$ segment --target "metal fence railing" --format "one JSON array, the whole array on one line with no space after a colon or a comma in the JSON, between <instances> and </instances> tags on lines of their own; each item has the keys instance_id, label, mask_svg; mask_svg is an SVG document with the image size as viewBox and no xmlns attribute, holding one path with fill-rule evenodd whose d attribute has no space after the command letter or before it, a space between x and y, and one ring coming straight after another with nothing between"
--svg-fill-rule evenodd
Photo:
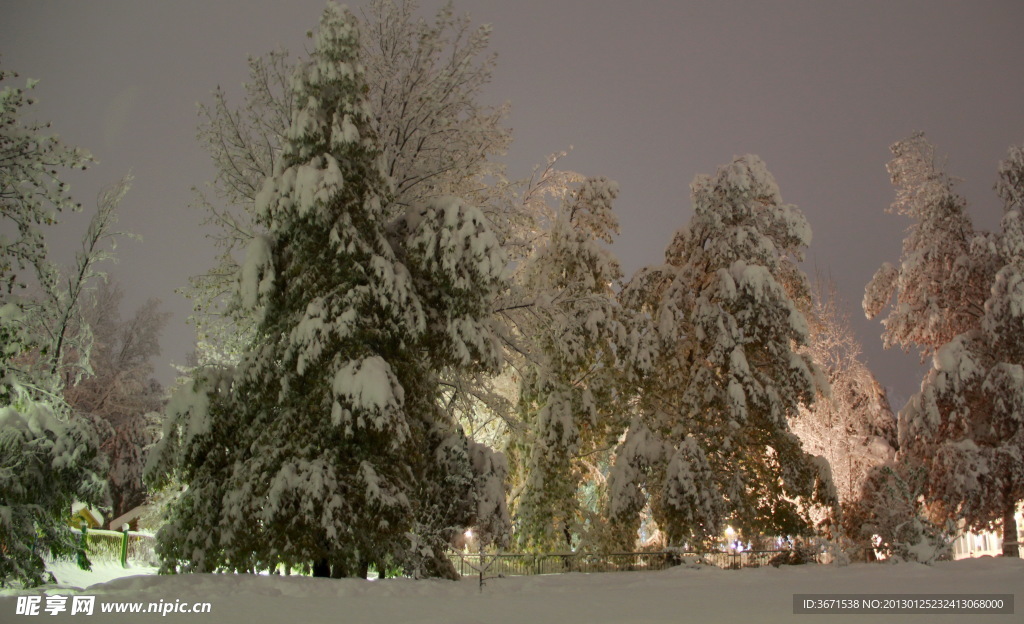
<instances>
[{"instance_id":1,"label":"metal fence railing","mask_svg":"<svg viewBox=\"0 0 1024 624\"><path fill-rule=\"evenodd\" d=\"M663 552L636 552L597 554L593 553L545 554L520 554L516 553L478 554L453 552L448 555L457 571L464 576L478 575L483 568L487 576L511 576L578 572L589 573L627 571L660 570L677 565L689 560L725 568L748 568L766 566L774 557L789 552L780 550L765 551L726 551L695 553Z\"/></svg>"},{"instance_id":2,"label":"metal fence railing","mask_svg":"<svg viewBox=\"0 0 1024 624\"><path fill-rule=\"evenodd\" d=\"M729 569L753 568L771 565L775 558L781 558L792 551L785 550L729 551L693 552L663 551L651 552L530 554L522 553L482 553L450 552L448 556L461 576L483 575L489 577L574 573L593 573L631 571L654 571L693 562ZM152 564L157 560L154 552L155 540L153 536L140 533L90 529L86 533L88 555L92 560L129 561ZM71 529L80 536L82 531Z\"/></svg>"},{"instance_id":3,"label":"metal fence railing","mask_svg":"<svg viewBox=\"0 0 1024 624\"><path fill-rule=\"evenodd\" d=\"M128 560L143 563L151 564L156 561L154 549L155 545L155 538L151 535L130 531L124 532L96 529L88 529L86 533L87 553L91 560L124 561ZM72 529L73 533L81 535L81 531L77 529Z\"/></svg>"}]
</instances>

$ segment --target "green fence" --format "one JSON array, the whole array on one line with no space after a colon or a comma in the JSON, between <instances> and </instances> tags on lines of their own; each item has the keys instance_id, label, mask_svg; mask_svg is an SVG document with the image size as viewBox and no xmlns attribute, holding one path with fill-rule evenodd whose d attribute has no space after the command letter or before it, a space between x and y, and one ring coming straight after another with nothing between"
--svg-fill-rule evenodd
<instances>
[{"instance_id":1,"label":"green fence","mask_svg":"<svg viewBox=\"0 0 1024 624\"><path fill-rule=\"evenodd\" d=\"M155 543L155 537L146 534L130 531L124 532L96 529L90 529L85 532L87 543L87 550L90 560L113 561L121 561L123 566L128 561L149 564L153 564L156 560L154 549ZM73 528L71 532L81 535L81 531Z\"/></svg>"}]
</instances>

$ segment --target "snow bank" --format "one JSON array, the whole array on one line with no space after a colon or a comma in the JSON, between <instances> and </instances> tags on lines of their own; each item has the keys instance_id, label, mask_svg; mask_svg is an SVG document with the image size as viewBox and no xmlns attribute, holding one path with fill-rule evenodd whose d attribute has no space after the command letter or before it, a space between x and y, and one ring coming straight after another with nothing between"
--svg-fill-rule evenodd
<instances>
[{"instance_id":1,"label":"snow bank","mask_svg":"<svg viewBox=\"0 0 1024 624\"><path fill-rule=\"evenodd\" d=\"M150 622L300 622L489 623L555 622L562 624L714 622L718 623L841 622L851 618L792 614L793 593L1015 593L1019 604L1024 594L1024 560L990 558L941 563L930 567L918 564L829 566L800 566L732 571L713 568L675 568L659 572L636 572L518 577L489 580L481 593L473 577L460 582L398 579L376 581L316 579L305 577L224 575L133 576L95 585L84 590L50 589L48 593L78 593L97 596L97 602L128 601L210 602L213 610L207 615L184 614L131 616L94 614L89 621ZM867 616L872 624L913 621L979 622L983 624L1019 622L1024 604L1017 605L1015 615L949 616L939 618L877 615ZM12 621L16 601L6 589L0 596L0 620ZM76 616L44 614L46 621L73 621Z\"/></svg>"}]
</instances>

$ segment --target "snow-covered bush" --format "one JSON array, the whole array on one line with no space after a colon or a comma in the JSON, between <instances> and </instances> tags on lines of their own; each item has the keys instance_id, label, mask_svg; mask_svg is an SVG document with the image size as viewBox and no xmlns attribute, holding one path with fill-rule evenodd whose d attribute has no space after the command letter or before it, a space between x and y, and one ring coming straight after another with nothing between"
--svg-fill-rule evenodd
<instances>
[{"instance_id":1,"label":"snow-covered bush","mask_svg":"<svg viewBox=\"0 0 1024 624\"><path fill-rule=\"evenodd\" d=\"M816 546L803 540L798 540L788 549L781 552L769 559L768 564L774 567L779 567L783 565L804 565L817 562L818 550Z\"/></svg>"},{"instance_id":2,"label":"snow-covered bush","mask_svg":"<svg viewBox=\"0 0 1024 624\"><path fill-rule=\"evenodd\" d=\"M104 464L98 456L98 444L94 433L86 421L76 420L69 423L58 420L48 405L29 401L20 401L0 409L0 548L0 585L7 585L16 581L32 587L46 581L44 554L52 558L83 557L77 537L71 533L68 522L73 504L77 501L99 504L105 495L105 483L98 475L103 474Z\"/></svg>"},{"instance_id":3,"label":"snow-covered bush","mask_svg":"<svg viewBox=\"0 0 1024 624\"><path fill-rule=\"evenodd\" d=\"M892 562L909 561L929 563L948 557L950 549L950 526L935 523L928 519L923 497L927 475L922 469L905 464L889 464L873 469L864 485L861 498L846 509L845 523L849 537L855 541L850 554L856 559L867 560L884 559Z\"/></svg>"}]
</instances>

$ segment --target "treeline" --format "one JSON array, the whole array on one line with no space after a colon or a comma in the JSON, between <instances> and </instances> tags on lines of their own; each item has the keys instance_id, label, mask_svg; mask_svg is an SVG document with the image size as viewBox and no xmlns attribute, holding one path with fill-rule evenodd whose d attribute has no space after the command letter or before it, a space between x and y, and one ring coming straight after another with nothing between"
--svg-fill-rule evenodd
<instances>
[{"instance_id":1,"label":"treeline","mask_svg":"<svg viewBox=\"0 0 1024 624\"><path fill-rule=\"evenodd\" d=\"M934 368L896 422L882 389L863 363L840 301L823 277L814 286L800 267L812 230L757 156L742 156L691 183L692 218L677 231L661 260L626 278L610 248L618 231L615 182L559 170L556 157L524 180L510 180L496 160L513 139L503 122L506 110L477 102L495 64L487 52L489 30L443 9L432 22L415 19L413 3L375 1L360 18L329 3L306 60L293 63L283 51L252 59L246 101L235 109L221 90L201 113L200 135L218 174L196 203L223 252L216 265L185 289L196 304L197 357L164 409L162 436L148 458L146 484L174 494L157 541L165 572L304 570L320 576L366 576L367 570L455 578L445 551L469 529L480 547L541 551L629 549L640 545L701 549L728 539L752 542L767 536L825 536L850 557L868 556L879 543L898 557L928 561L938 557L955 522L1013 530L1013 505L1024 496L1024 439L1019 398L1024 390L1018 269L1024 158L1016 147L1001 167L998 191L1006 206L1002 232L975 233L950 178L935 165L932 149L920 134L896 144L890 170L898 194L893 210L912 219L899 269L885 264L868 287L863 306L872 317L886 309L885 342L936 356ZM71 379L23 315L31 300L5 294L4 419L3 442L23 457L48 458L37 440L76 450L74 475L54 481L52 502L14 475L1 484L21 518L18 532L4 519L3 543L12 544L56 520L71 498L100 503L102 481L138 473L157 388L134 379L107 431L108 469L82 414L105 414L101 371L144 366L154 351L106 312L78 322L99 336L92 374ZM14 285L17 269L45 264L6 245L3 278ZM4 576L38 581L42 563L21 552ZM158 328L163 318L150 305L132 326ZM40 128L17 124L14 107L4 132L38 135ZM117 291L98 289L95 306L116 306ZM70 201L61 185L45 205L59 207ZM65 167L83 157L61 146ZM138 500L139 489L121 495L121 505ZM52 371L43 376L36 364L49 357ZM45 411L50 430L31 424Z\"/></svg>"}]
</instances>

